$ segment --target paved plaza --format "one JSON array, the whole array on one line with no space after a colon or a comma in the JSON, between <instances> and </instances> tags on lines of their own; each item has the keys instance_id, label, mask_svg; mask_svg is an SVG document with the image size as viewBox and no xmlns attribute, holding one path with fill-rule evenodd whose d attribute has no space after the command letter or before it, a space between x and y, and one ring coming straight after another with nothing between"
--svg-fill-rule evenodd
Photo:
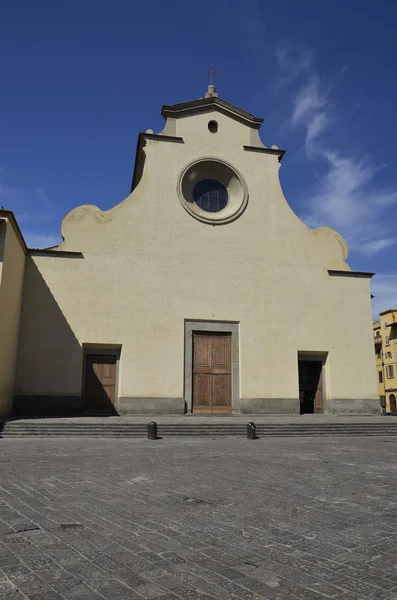
<instances>
[{"instance_id":1,"label":"paved plaza","mask_svg":"<svg viewBox=\"0 0 397 600\"><path fill-rule=\"evenodd\" d=\"M397 551L397 488L396 439L320 437L247 440L242 438L149 440L111 439L0 439L0 600L133 600L152 599L165 600L261 599L278 600L340 598L347 600L397 600L397 571L394 564Z\"/></svg>"}]
</instances>

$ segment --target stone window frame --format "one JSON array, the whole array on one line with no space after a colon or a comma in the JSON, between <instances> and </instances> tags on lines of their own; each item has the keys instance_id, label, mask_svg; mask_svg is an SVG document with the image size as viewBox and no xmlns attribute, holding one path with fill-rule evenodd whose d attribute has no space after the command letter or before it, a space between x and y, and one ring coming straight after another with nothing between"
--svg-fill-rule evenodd
<instances>
[{"instance_id":1,"label":"stone window frame","mask_svg":"<svg viewBox=\"0 0 397 600\"><path fill-rule=\"evenodd\" d=\"M179 200L185 210L192 216L198 220L211 225L222 225L233 221L239 217L245 210L247 206L249 197L247 184L241 173L230 163L217 157L209 156L205 156L192 161L185 166L178 177L177 192ZM226 188L228 195L228 201L225 207L221 210L217 212L208 212L200 208L193 200L193 187L202 179L213 179L220 182ZM235 184L232 186L229 185L232 178Z\"/></svg>"},{"instance_id":2,"label":"stone window frame","mask_svg":"<svg viewBox=\"0 0 397 600\"><path fill-rule=\"evenodd\" d=\"M185 319L184 324L185 330L184 343L185 347L184 376L184 396L187 413L191 414L193 406L193 332L222 333L231 333L232 369L232 414L239 414L241 405L240 386L240 333L239 329L240 325L240 321L199 320L189 319Z\"/></svg>"}]
</instances>

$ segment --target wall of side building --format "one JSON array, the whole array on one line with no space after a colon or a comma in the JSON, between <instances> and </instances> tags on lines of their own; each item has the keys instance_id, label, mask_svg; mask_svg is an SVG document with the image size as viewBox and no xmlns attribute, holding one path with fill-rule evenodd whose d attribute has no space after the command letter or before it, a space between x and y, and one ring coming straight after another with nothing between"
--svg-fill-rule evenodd
<instances>
[{"instance_id":1,"label":"wall of side building","mask_svg":"<svg viewBox=\"0 0 397 600\"><path fill-rule=\"evenodd\" d=\"M4 417L10 414L12 410L14 388L17 356L21 306L25 261L25 252L24 245L11 218L0 217L0 416Z\"/></svg>"},{"instance_id":2,"label":"wall of side building","mask_svg":"<svg viewBox=\"0 0 397 600\"><path fill-rule=\"evenodd\" d=\"M383 351L382 346L383 342L381 334L381 328L380 321L374 321L373 324L374 344L375 352L375 367L376 377L378 389L378 394L380 401L380 411L385 413L386 409L386 400L385 391L384 374Z\"/></svg>"},{"instance_id":3,"label":"wall of side building","mask_svg":"<svg viewBox=\"0 0 397 600\"><path fill-rule=\"evenodd\" d=\"M397 309L390 309L380 313L380 333L382 340L382 345L380 349L381 357L381 363L383 374L383 394L385 395L386 407L386 412L397 412L397 329L396 325L397 321Z\"/></svg>"}]
</instances>

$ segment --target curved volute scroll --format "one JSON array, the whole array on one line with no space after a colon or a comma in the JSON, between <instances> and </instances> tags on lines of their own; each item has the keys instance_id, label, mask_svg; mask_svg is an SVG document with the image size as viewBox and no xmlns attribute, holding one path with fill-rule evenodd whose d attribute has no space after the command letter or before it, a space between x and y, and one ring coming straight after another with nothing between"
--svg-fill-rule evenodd
<instances>
[{"instance_id":1,"label":"curved volute scroll","mask_svg":"<svg viewBox=\"0 0 397 600\"><path fill-rule=\"evenodd\" d=\"M326 226L322 226L315 229L310 230L323 254L326 261L325 267L330 268L336 268L341 270L352 271L346 261L348 256L348 247L346 242L342 236L335 230Z\"/></svg>"},{"instance_id":2,"label":"curved volute scroll","mask_svg":"<svg viewBox=\"0 0 397 600\"><path fill-rule=\"evenodd\" d=\"M114 216L114 208L104 212L98 207L94 205L81 205L70 211L64 218L61 225L61 233L64 241L60 244L60 249L65 249L69 241L74 245L74 233L78 231L80 237L94 225L103 225L113 220Z\"/></svg>"}]
</instances>

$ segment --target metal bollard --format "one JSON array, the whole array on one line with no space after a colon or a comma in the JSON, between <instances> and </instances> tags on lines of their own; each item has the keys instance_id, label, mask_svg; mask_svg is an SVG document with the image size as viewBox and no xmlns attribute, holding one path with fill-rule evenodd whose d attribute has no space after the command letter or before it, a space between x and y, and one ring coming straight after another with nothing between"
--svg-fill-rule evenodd
<instances>
[{"instance_id":1,"label":"metal bollard","mask_svg":"<svg viewBox=\"0 0 397 600\"><path fill-rule=\"evenodd\" d=\"M247 439L248 439L252 440L257 439L256 432L256 427L255 423L251 422L250 421L247 425Z\"/></svg>"},{"instance_id":2,"label":"metal bollard","mask_svg":"<svg viewBox=\"0 0 397 600\"><path fill-rule=\"evenodd\" d=\"M153 421L149 423L147 427L148 429L148 439L150 440L154 440L158 439L157 436L157 423Z\"/></svg>"}]
</instances>

